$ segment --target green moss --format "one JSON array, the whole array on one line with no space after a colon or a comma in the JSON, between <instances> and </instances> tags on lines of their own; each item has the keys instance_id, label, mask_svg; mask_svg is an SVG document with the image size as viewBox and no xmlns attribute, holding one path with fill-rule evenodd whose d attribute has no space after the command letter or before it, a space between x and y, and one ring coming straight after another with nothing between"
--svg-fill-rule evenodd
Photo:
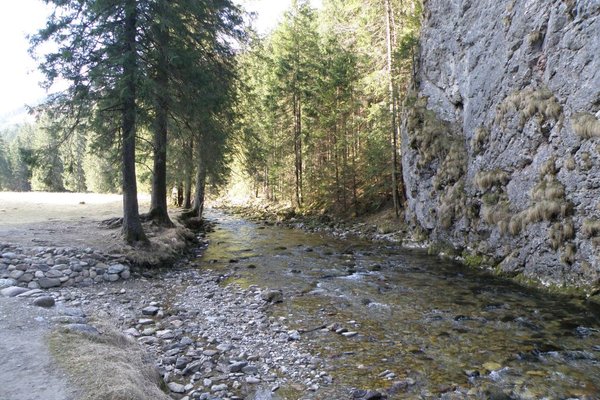
<instances>
[{"instance_id":1,"label":"green moss","mask_svg":"<svg viewBox=\"0 0 600 400\"><path fill-rule=\"evenodd\" d=\"M451 244L447 242L442 241L438 241L431 244L428 249L428 254L433 255L445 255L451 257L457 257L462 253Z\"/></svg>"},{"instance_id":2,"label":"green moss","mask_svg":"<svg viewBox=\"0 0 600 400\"><path fill-rule=\"evenodd\" d=\"M464 264L470 267L474 268L478 268L485 264L486 259L484 256L477 254L463 254L463 259Z\"/></svg>"}]
</instances>

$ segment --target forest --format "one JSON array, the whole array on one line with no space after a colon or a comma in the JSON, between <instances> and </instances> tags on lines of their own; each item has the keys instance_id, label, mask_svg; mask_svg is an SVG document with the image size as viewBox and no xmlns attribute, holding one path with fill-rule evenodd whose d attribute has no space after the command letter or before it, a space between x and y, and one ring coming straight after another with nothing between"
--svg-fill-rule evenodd
<instances>
[{"instance_id":1,"label":"forest","mask_svg":"<svg viewBox=\"0 0 600 400\"><path fill-rule=\"evenodd\" d=\"M31 52L37 55L47 88L60 81L67 88L48 97L42 104L29 110L36 121L3 128L0 135L0 191L66 191L124 194L123 234L128 242L144 241L136 195L138 191L150 192L152 197L148 218L168 227L171 223L166 207L171 188L176 187L184 194L181 206L191 209L188 215L201 216L206 188L224 189L232 173L243 176L255 196L267 201L287 203L299 211L360 215L391 204L399 214L404 196L400 158L400 128L413 91L422 8L420 0L325 0L318 10L305 1L295 0L274 31L262 37L249 28L247 12L230 0L180 1L152 0L54 0L55 9L46 26L31 37Z\"/></svg>"}]
</instances>

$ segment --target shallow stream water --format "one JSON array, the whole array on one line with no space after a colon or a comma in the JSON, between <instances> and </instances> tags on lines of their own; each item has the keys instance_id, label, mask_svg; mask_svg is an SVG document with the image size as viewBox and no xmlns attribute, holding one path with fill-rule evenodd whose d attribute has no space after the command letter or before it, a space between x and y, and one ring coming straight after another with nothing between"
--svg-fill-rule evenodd
<instances>
[{"instance_id":1,"label":"shallow stream water","mask_svg":"<svg viewBox=\"0 0 600 400\"><path fill-rule=\"evenodd\" d=\"M284 291L284 302L274 306L271 312L289 326L302 332L301 339L316 354L324 359L334 382L310 394L302 393L292 388L282 388L278 393L279 398L348 399L359 389L375 389L388 392L388 398L404 398L600 399L600 312L578 300L524 288L512 282L416 251L403 249L396 245L359 240L342 240L287 228L262 225L210 210L207 217L216 223L215 230L207 236L211 244L198 262L202 268L235 273L227 282L246 286L254 284ZM348 330L347 336L320 327L333 325L339 330ZM459 393L463 397L449 397Z\"/></svg>"}]
</instances>

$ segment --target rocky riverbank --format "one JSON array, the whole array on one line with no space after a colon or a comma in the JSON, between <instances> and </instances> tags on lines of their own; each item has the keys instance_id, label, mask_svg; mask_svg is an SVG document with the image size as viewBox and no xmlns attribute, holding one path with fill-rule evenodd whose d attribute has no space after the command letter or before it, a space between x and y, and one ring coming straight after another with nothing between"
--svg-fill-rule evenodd
<instances>
[{"instance_id":1,"label":"rocky riverbank","mask_svg":"<svg viewBox=\"0 0 600 400\"><path fill-rule=\"evenodd\" d=\"M87 286L103 282L112 282L129 279L131 272L125 256L118 254L105 254L91 248L80 249L65 247L28 247L0 244L0 287L15 286L26 287L30 289L46 289L55 287L80 285Z\"/></svg>"},{"instance_id":2,"label":"rocky riverbank","mask_svg":"<svg viewBox=\"0 0 600 400\"><path fill-rule=\"evenodd\" d=\"M229 276L182 267L170 270L154 271L151 276L133 272L133 278L125 280L123 276L130 277L130 270L115 258L106 258L90 249L81 252L74 249L29 249L4 246L2 252L2 262L6 277L1 282L3 286L18 285L3 289L4 296L18 296L25 301L51 307L56 303L59 307L79 311L67 317L70 327L98 334L95 325L110 325L137 341L151 354L171 396L176 399L210 399L277 398L277 392L302 394L316 391L322 386L332 384L332 379L323 369L323 360L310 354L302 344L302 334L287 328L285 319L268 317L269 307L282 300L283 293L277 290L264 289L254 286L244 289L234 285L222 286L221 282ZM46 285L47 279L56 279L56 285ZM22 279L25 274L31 275L32 279ZM57 278L45 276L49 272Z\"/></svg>"},{"instance_id":3,"label":"rocky riverbank","mask_svg":"<svg viewBox=\"0 0 600 400\"><path fill-rule=\"evenodd\" d=\"M56 292L57 300L80 307L94 319L105 321L109 320L126 334L133 337L155 356L156 364L174 398L203 399L238 399L247 398L257 392L263 393L260 398L270 398L270 393L285 390L313 391L332 382L331 378L322 369L322 360L309 354L302 346L300 333L286 329L285 321L268 317L268 308L282 297L281 292L255 287L242 289L234 285L223 287L219 283L228 277L205 271L182 269L163 272L153 278L144 278L87 288L63 288Z\"/></svg>"}]
</instances>

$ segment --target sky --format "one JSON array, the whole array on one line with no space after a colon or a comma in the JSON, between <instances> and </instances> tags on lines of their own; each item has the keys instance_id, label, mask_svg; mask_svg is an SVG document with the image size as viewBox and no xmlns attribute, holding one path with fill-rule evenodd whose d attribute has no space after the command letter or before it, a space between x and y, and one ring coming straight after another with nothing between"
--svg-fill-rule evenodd
<instances>
[{"instance_id":1,"label":"sky","mask_svg":"<svg viewBox=\"0 0 600 400\"><path fill-rule=\"evenodd\" d=\"M46 96L46 92L38 85L43 76L37 71L35 61L30 57L27 51L29 46L25 35L34 33L40 28L44 26L45 21L51 10L42 0L15 0L9 1L3 0L0 6L0 53L2 57L0 63L0 121L10 114L22 110L24 105L34 105ZM256 29L263 34L273 29L291 3L291 0L239 0L246 9L257 13L255 24ZM320 7L322 0L310 0L314 7Z\"/></svg>"}]
</instances>

